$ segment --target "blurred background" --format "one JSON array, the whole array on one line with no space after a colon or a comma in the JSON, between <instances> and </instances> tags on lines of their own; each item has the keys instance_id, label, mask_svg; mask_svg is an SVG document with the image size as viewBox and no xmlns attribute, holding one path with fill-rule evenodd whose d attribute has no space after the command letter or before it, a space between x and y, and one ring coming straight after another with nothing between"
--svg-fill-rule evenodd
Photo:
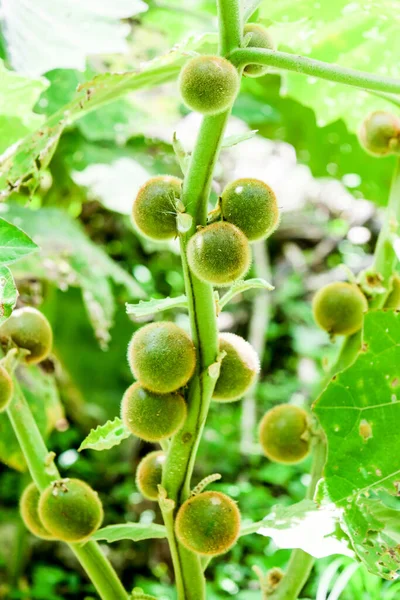
<instances>
[{"instance_id":1,"label":"blurred background","mask_svg":"<svg viewBox=\"0 0 400 600\"><path fill-rule=\"evenodd\" d=\"M11 268L20 294L18 303L40 307L53 324L55 341L52 359L25 372L24 389L63 476L83 478L99 492L105 508L105 525L126 521L162 523L158 506L142 498L135 485L135 466L153 447L132 437L108 452L76 451L91 428L119 414L120 399L132 380L125 353L131 335L143 322L127 317L124 303L185 293L177 243L151 243L134 231L129 215L137 189L154 173L182 176L171 144L174 130L187 151L191 150L200 121L198 114L186 114L175 82L129 94L86 115L66 125L51 162L36 183L11 194L7 203L0 204L0 215L28 232L42 249ZM308 81L309 103L284 94L288 81L274 72L259 79L245 79L226 134L241 142L223 150L215 175L212 203L226 183L237 177L258 177L275 189L282 212L281 226L268 242L255 245L251 276L265 278L275 286L273 293L248 291L228 305L219 318L220 329L244 335L260 352L263 367L258 386L242 402L212 405L196 465L194 482L216 471L223 476L217 487L238 501L245 522L263 519L274 504L288 505L302 500L309 478L309 461L291 467L274 464L263 456L256 442L256 424L267 409L284 401L310 406L322 375L338 349L313 322L310 301L315 290L329 281L348 278L347 268L356 273L370 264L393 169L393 158L377 160L364 154L354 133L372 100L356 102L359 122L337 119L328 101L320 113L311 107L316 88ZM186 40L189 31L198 36L216 29L215 2L198 0L182 3L171 0L98 2L61 3L58 8L48 1L2 0L0 49L3 102L0 111L0 149L1 153L68 103L79 84L105 72L131 70ZM3 414L0 418L0 488L0 598L45 600L95 598L94 591L65 545L37 540L25 530L18 513L18 498L29 479L15 439ZM259 582L251 567L257 566L264 572L275 566L285 567L290 551L278 549L270 539L256 534L242 538L231 552L213 560L207 572L209 600L234 597L243 600L260 599ZM161 600L174 600L171 564L166 540L135 542L123 541L104 547L128 589L138 586ZM400 586L376 578L347 558L334 556L318 561L302 597L313 599L373 600L399 597ZM296 13L288 27L274 25L284 50L297 22ZM187 314L178 309L167 315L188 329ZM334 109L341 100L341 87L331 90ZM269 3L263 2L258 16L264 23Z\"/></svg>"}]
</instances>

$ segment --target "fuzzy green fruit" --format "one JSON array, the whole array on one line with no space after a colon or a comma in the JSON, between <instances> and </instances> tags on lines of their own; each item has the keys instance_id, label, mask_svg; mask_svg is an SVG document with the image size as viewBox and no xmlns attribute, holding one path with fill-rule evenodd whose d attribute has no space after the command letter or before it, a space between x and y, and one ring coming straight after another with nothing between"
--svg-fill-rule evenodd
<instances>
[{"instance_id":1,"label":"fuzzy green fruit","mask_svg":"<svg viewBox=\"0 0 400 600\"><path fill-rule=\"evenodd\" d=\"M244 27L244 35L251 34L251 38L247 48L255 48L273 50L275 47L273 39L267 29L261 25L254 23L247 23ZM253 64L248 64L244 70L244 75L250 77L259 77L267 73L269 69L268 66Z\"/></svg>"},{"instance_id":2,"label":"fuzzy green fruit","mask_svg":"<svg viewBox=\"0 0 400 600\"><path fill-rule=\"evenodd\" d=\"M34 364L40 362L46 358L51 351L53 340L53 336L51 327L45 316L35 308L27 307L13 311L12 315L0 326L0 338L10 338L17 347L30 351L25 358L26 364Z\"/></svg>"},{"instance_id":3,"label":"fuzzy green fruit","mask_svg":"<svg viewBox=\"0 0 400 600\"><path fill-rule=\"evenodd\" d=\"M227 110L234 100L239 90L240 80L238 73L234 66L227 59L217 56L207 56L198 56L190 59L183 68L180 74L179 82L182 99L188 108L206 115L213 115Z\"/></svg>"},{"instance_id":4,"label":"fuzzy green fruit","mask_svg":"<svg viewBox=\"0 0 400 600\"><path fill-rule=\"evenodd\" d=\"M308 417L306 411L301 408L287 404L282 404L268 411L264 416L260 424L259 431L259 439L265 455L271 460L276 462L288 464L294 464L300 462L309 454L310 448L310 442L308 428Z\"/></svg>"},{"instance_id":5,"label":"fuzzy green fruit","mask_svg":"<svg viewBox=\"0 0 400 600\"><path fill-rule=\"evenodd\" d=\"M318 291L314 297L313 302L313 313L316 323L323 329L332 335L350 335L360 330L363 324L363 317L368 308L368 304L364 295L356 285L342 282L335 282L325 286Z\"/></svg>"},{"instance_id":6,"label":"fuzzy green fruit","mask_svg":"<svg viewBox=\"0 0 400 600\"><path fill-rule=\"evenodd\" d=\"M160 485L162 480L162 471L166 458L165 452L159 451L155 451L149 453L142 459L137 468L136 477L136 483L139 490L144 497L150 500L157 500L158 496L158 485Z\"/></svg>"},{"instance_id":7,"label":"fuzzy green fruit","mask_svg":"<svg viewBox=\"0 0 400 600\"><path fill-rule=\"evenodd\" d=\"M182 180L176 177L170 176L158 176L150 179L141 187L134 202L132 212L132 218L138 229L146 236L154 240L164 240L174 238L177 234L177 225L176 218L177 214L176 205L177 200L181 195Z\"/></svg>"},{"instance_id":8,"label":"fuzzy green fruit","mask_svg":"<svg viewBox=\"0 0 400 600\"><path fill-rule=\"evenodd\" d=\"M251 252L247 238L240 229L230 223L224 222L217 222L200 229L189 241L187 248L187 256L189 267L200 280L217 286L226 286L245 276L250 266L251 260Z\"/></svg>"},{"instance_id":9,"label":"fuzzy green fruit","mask_svg":"<svg viewBox=\"0 0 400 600\"><path fill-rule=\"evenodd\" d=\"M0 364L0 413L5 410L6 410L12 398L13 392L13 382L11 377L5 368Z\"/></svg>"},{"instance_id":10,"label":"fuzzy green fruit","mask_svg":"<svg viewBox=\"0 0 400 600\"><path fill-rule=\"evenodd\" d=\"M25 489L20 500L20 514L25 525L30 532L41 539L50 540L55 539L53 535L45 528L39 516L38 509L40 493L35 484L32 481Z\"/></svg>"},{"instance_id":11,"label":"fuzzy green fruit","mask_svg":"<svg viewBox=\"0 0 400 600\"><path fill-rule=\"evenodd\" d=\"M400 310L400 278L398 275L394 275L392 279L392 287L391 291L386 300L384 308L392 309L396 310Z\"/></svg>"},{"instance_id":12,"label":"fuzzy green fruit","mask_svg":"<svg viewBox=\"0 0 400 600\"><path fill-rule=\"evenodd\" d=\"M154 392L163 394L174 391L186 385L193 374L196 362L196 353L193 343L187 333L172 322L156 322L143 327L134 334L128 348L128 360L134 377L147 389Z\"/></svg>"},{"instance_id":13,"label":"fuzzy green fruit","mask_svg":"<svg viewBox=\"0 0 400 600\"><path fill-rule=\"evenodd\" d=\"M279 211L275 194L271 188L261 180L248 178L242 178L234 181L226 186L221 197L221 209L224 220L228 221L239 228L246 236L250 242L262 239L271 235L279 224Z\"/></svg>"},{"instance_id":14,"label":"fuzzy green fruit","mask_svg":"<svg viewBox=\"0 0 400 600\"><path fill-rule=\"evenodd\" d=\"M232 333L221 333L219 336L219 347L220 351L225 351L226 355L222 360L219 376L213 394L213 399L220 402L230 402L240 399L251 387L254 384L260 369L259 359L257 354L251 345L241 337Z\"/></svg>"},{"instance_id":15,"label":"fuzzy green fruit","mask_svg":"<svg viewBox=\"0 0 400 600\"><path fill-rule=\"evenodd\" d=\"M188 549L198 554L212 556L227 552L237 540L240 528L240 513L235 502L225 494L213 491L207 491L190 498L182 504L177 514L175 525L178 540Z\"/></svg>"},{"instance_id":16,"label":"fuzzy green fruit","mask_svg":"<svg viewBox=\"0 0 400 600\"><path fill-rule=\"evenodd\" d=\"M103 508L97 493L83 481L76 479L62 479L54 482L40 494L39 507L39 516L46 529L57 539L68 542L81 542L91 536L99 527L103 519Z\"/></svg>"},{"instance_id":17,"label":"fuzzy green fruit","mask_svg":"<svg viewBox=\"0 0 400 600\"><path fill-rule=\"evenodd\" d=\"M385 156L391 154L398 153L400 149L400 121L396 116L391 113L383 111L377 111L368 115L361 125L359 132L359 139L361 144L367 152L375 156Z\"/></svg>"},{"instance_id":18,"label":"fuzzy green fruit","mask_svg":"<svg viewBox=\"0 0 400 600\"><path fill-rule=\"evenodd\" d=\"M182 395L175 393L162 394L152 392L142 387L138 381L126 390L121 405L121 417L126 427L136 436L146 441L153 442L168 438L176 433L181 427L186 417L186 404Z\"/></svg>"}]
</instances>

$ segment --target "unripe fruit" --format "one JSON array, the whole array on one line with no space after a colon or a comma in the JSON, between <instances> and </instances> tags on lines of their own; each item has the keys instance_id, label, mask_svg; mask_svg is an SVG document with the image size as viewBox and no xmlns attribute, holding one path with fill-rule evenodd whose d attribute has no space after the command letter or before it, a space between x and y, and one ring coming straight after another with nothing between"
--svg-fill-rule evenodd
<instances>
[{"instance_id":1,"label":"unripe fruit","mask_svg":"<svg viewBox=\"0 0 400 600\"><path fill-rule=\"evenodd\" d=\"M51 326L45 316L35 308L27 307L13 311L12 315L0 326L0 338L10 338L19 348L29 350L30 353L26 355L25 360L26 364L34 364L40 362L46 358L50 352L52 347L53 337Z\"/></svg>"},{"instance_id":2,"label":"unripe fruit","mask_svg":"<svg viewBox=\"0 0 400 600\"><path fill-rule=\"evenodd\" d=\"M182 182L179 178L171 176L158 176L150 179L141 187L135 200L133 205L132 216L134 222L140 231L146 236L155 240L164 240L173 238L177 235L176 210L176 201L180 198Z\"/></svg>"},{"instance_id":3,"label":"unripe fruit","mask_svg":"<svg viewBox=\"0 0 400 600\"><path fill-rule=\"evenodd\" d=\"M304 409L288 404L283 404L273 408L266 413L261 421L259 429L259 439L265 455L271 460L279 463L294 464L301 461L309 454L310 448L307 413Z\"/></svg>"},{"instance_id":4,"label":"unripe fruit","mask_svg":"<svg viewBox=\"0 0 400 600\"><path fill-rule=\"evenodd\" d=\"M273 233L279 222L279 211L275 194L271 188L266 184L258 179L242 178L234 181L226 186L222 194L221 201L221 210L224 219L238 227L246 236L249 241L256 241L267 237Z\"/></svg>"},{"instance_id":5,"label":"unripe fruit","mask_svg":"<svg viewBox=\"0 0 400 600\"><path fill-rule=\"evenodd\" d=\"M216 222L201 229L190 239L187 248L187 256L189 267L200 280L218 286L226 286L243 277L248 270L251 262L251 253L248 241L243 232L231 223L223 222Z\"/></svg>"},{"instance_id":6,"label":"unripe fruit","mask_svg":"<svg viewBox=\"0 0 400 600\"><path fill-rule=\"evenodd\" d=\"M324 330L333 335L350 335L362 328L364 312L368 310L368 304L364 295L356 285L342 282L335 282L327 285L320 289L313 298L313 313L316 323Z\"/></svg>"},{"instance_id":7,"label":"unripe fruit","mask_svg":"<svg viewBox=\"0 0 400 600\"><path fill-rule=\"evenodd\" d=\"M99 527L103 519L103 508L97 493L83 481L76 479L61 479L53 483L41 493L39 504L39 516L46 529L57 539L68 542L80 542L91 536Z\"/></svg>"},{"instance_id":8,"label":"unripe fruit","mask_svg":"<svg viewBox=\"0 0 400 600\"><path fill-rule=\"evenodd\" d=\"M392 282L392 289L386 300L384 307L389 309L400 310L400 277L394 274Z\"/></svg>"},{"instance_id":9,"label":"unripe fruit","mask_svg":"<svg viewBox=\"0 0 400 600\"><path fill-rule=\"evenodd\" d=\"M189 108L200 113L210 115L216 114L224 111L232 104L239 90L240 80L238 73L234 66L227 59L217 56L198 56L189 60L183 68L180 74L179 84L183 101Z\"/></svg>"},{"instance_id":10,"label":"unripe fruit","mask_svg":"<svg viewBox=\"0 0 400 600\"><path fill-rule=\"evenodd\" d=\"M237 540L240 527L240 513L235 502L225 494L213 491L207 491L190 498L182 504L177 514L175 526L178 539L186 548L198 554L211 556L221 554L229 550Z\"/></svg>"},{"instance_id":11,"label":"unripe fruit","mask_svg":"<svg viewBox=\"0 0 400 600\"><path fill-rule=\"evenodd\" d=\"M245 340L241 337L232 333L221 333L219 336L219 349L226 352L226 356L222 359L220 373L214 389L213 399L220 402L228 402L240 399L249 389L254 383L260 368L258 356L252 346Z\"/></svg>"},{"instance_id":12,"label":"unripe fruit","mask_svg":"<svg viewBox=\"0 0 400 600\"><path fill-rule=\"evenodd\" d=\"M133 375L144 387L150 391L163 394L174 391L187 384L194 372L196 360L196 354L194 345L187 333L172 322L156 322L143 327L134 334L128 348L128 359Z\"/></svg>"},{"instance_id":13,"label":"unripe fruit","mask_svg":"<svg viewBox=\"0 0 400 600\"><path fill-rule=\"evenodd\" d=\"M137 382L129 387L126 391L123 398L121 408L121 416L125 425L133 434L142 439L150 442L159 441L175 434L182 425L186 417L186 404L182 395L175 393L162 394L151 392L143 387Z\"/></svg>"},{"instance_id":14,"label":"unripe fruit","mask_svg":"<svg viewBox=\"0 0 400 600\"><path fill-rule=\"evenodd\" d=\"M359 131L359 140L364 149L371 154L377 156L384 156L399 152L400 146L400 121L394 114L384 111L377 111L368 115L363 122Z\"/></svg>"},{"instance_id":15,"label":"unripe fruit","mask_svg":"<svg viewBox=\"0 0 400 600\"><path fill-rule=\"evenodd\" d=\"M48 540L54 539L54 537L44 526L39 516L38 509L40 493L33 481L25 489L20 500L20 513L23 521L28 530L37 537Z\"/></svg>"},{"instance_id":16,"label":"unripe fruit","mask_svg":"<svg viewBox=\"0 0 400 600\"><path fill-rule=\"evenodd\" d=\"M0 364L0 413L5 410L8 406L12 398L13 392L13 382L11 377L5 368Z\"/></svg>"},{"instance_id":17,"label":"unripe fruit","mask_svg":"<svg viewBox=\"0 0 400 600\"><path fill-rule=\"evenodd\" d=\"M273 50L275 47L272 37L266 28L261 25L254 23L249 23L244 26L244 35L251 33L252 36L247 47L252 48L268 49ZM269 70L268 66L253 64L248 64L244 70L244 75L251 77L258 77L264 75Z\"/></svg>"},{"instance_id":18,"label":"unripe fruit","mask_svg":"<svg viewBox=\"0 0 400 600\"><path fill-rule=\"evenodd\" d=\"M138 466L136 474L136 483L139 490L144 497L150 500L157 500L158 496L158 485L161 484L162 478L162 470L167 456L161 451L155 451L146 455L141 461Z\"/></svg>"}]
</instances>

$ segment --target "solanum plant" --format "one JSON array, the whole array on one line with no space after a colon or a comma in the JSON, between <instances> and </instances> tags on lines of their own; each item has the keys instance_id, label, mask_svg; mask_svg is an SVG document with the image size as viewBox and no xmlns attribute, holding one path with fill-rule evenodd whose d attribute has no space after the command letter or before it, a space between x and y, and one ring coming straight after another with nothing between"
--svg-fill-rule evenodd
<instances>
[{"instance_id":1,"label":"solanum plant","mask_svg":"<svg viewBox=\"0 0 400 600\"><path fill-rule=\"evenodd\" d=\"M134 226L152 241L179 239L186 296L128 306L128 312L144 316L179 306L188 309L190 334L164 316L134 333L127 352L133 379L122 400L120 417L91 432L80 448L108 449L132 434L161 446L143 458L137 470L137 485L144 497L159 503L165 527L150 526L143 537L168 537L178 600L201 600L206 597L207 568L213 557L231 550L239 536L254 534L272 521L241 525L240 507L225 493L204 488L220 479L213 472L199 483L193 481L193 470L211 402L238 402L255 383L261 367L256 352L246 340L232 333L219 333L217 315L236 293L254 287L274 290L267 281L245 280L252 258L252 242L268 239L279 226L279 207L269 183L249 177L228 182L215 207L209 205L214 171L224 139L224 134L243 77L259 77L273 67L334 82L372 92L382 94L395 101L400 91L400 79L358 71L277 50L269 30L251 19L259 3L255 1L240 4L239 0L217 0L219 45L214 54L185 53L165 59L170 68L165 72L156 61L149 70L156 84L176 77L185 106L204 115L192 154L186 155L178 139L173 141L183 177L155 176L142 186L132 206ZM388 579L395 578L400 558L398 546L398 497L397 437L400 330L396 244L400 217L400 181L398 161L384 221L371 268L345 282L332 282L318 291L312 303L316 323L332 337L343 336L341 351L322 384L312 409L284 403L265 414L259 426L259 442L268 460L294 465L312 453L312 469L306 500L292 514L297 520L335 506L333 536L345 541L356 557L374 573ZM21 515L29 531L43 539L67 542L103 600L151 599L139 590L126 591L96 542L111 535L114 525L102 530L103 508L97 493L81 480L61 478L18 382L18 364L35 364L47 358L52 346L52 330L40 311L26 307L5 315L0 330L3 356L0 368L0 410L6 411L27 462L32 481L21 497ZM1 175L4 183L3 196L27 183L32 183L51 158L50 131L57 141L65 124L58 113L30 140L30 155L25 161L25 147L17 146L4 157ZM263 599L296 600L306 582L315 559L299 545L293 552L286 570L260 576ZM366 116L359 138L366 151L378 156L399 153L400 121L394 114L380 111ZM146 70L125 79L110 74L107 86L83 85L68 107L69 119L77 119L90 101L90 111L129 90L146 84ZM16 229L0 222L0 235L10 240ZM35 246L19 232L21 255ZM135 539L135 524L126 524L130 539ZM384 458L393 440L393 462ZM289 528L294 520L290 516L283 525ZM3 288L10 283L4 270Z\"/></svg>"}]
</instances>

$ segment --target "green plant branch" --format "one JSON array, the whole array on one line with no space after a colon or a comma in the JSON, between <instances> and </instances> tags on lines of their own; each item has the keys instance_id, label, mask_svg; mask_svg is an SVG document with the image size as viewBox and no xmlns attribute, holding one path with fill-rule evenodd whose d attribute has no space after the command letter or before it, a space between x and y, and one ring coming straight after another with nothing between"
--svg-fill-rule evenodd
<instances>
[{"instance_id":1,"label":"green plant branch","mask_svg":"<svg viewBox=\"0 0 400 600\"><path fill-rule=\"evenodd\" d=\"M31 476L39 490L43 491L52 481L61 477L54 463L54 456L49 453L16 377L13 377L15 394L7 410L7 414L27 463ZM71 549L85 570L102 600L128 600L128 596L113 568L98 546L96 542L90 540L84 544L67 544Z\"/></svg>"},{"instance_id":2,"label":"green plant branch","mask_svg":"<svg viewBox=\"0 0 400 600\"><path fill-rule=\"evenodd\" d=\"M302 56L284 52L264 49L246 48L238 48L228 55L233 64L240 68L252 63L270 66L296 72L315 77L360 88L367 90L378 91L396 94L400 94L400 80L351 69L336 64L332 64Z\"/></svg>"},{"instance_id":3,"label":"green plant branch","mask_svg":"<svg viewBox=\"0 0 400 600\"><path fill-rule=\"evenodd\" d=\"M235 0L218 0L217 5L218 9L219 31L219 52L221 56L227 56L232 50L241 46L242 34L242 25L240 11L240 3Z\"/></svg>"}]
</instances>

